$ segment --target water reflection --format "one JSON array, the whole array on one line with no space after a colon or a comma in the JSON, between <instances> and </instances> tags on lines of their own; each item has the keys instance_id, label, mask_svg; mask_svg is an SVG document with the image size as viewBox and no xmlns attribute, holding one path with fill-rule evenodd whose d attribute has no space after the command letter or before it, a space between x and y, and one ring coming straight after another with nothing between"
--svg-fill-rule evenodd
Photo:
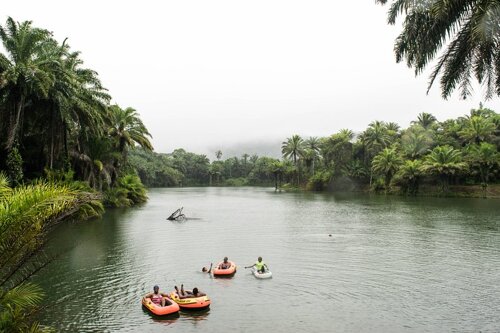
<instances>
[{"instance_id":1,"label":"water reflection","mask_svg":"<svg viewBox=\"0 0 500 333\"><path fill-rule=\"evenodd\" d=\"M205 308L207 309L197 310L192 310L182 309L181 312L184 319L190 321L194 326L198 325L198 322L202 321L207 320L208 317L210 313L210 308Z\"/></svg>"}]
</instances>

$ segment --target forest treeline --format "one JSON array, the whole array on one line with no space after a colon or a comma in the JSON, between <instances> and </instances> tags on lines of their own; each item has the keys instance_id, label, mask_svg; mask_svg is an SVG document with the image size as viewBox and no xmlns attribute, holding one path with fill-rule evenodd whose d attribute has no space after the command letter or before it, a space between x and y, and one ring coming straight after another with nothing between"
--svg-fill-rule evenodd
<instances>
[{"instance_id":1,"label":"forest treeline","mask_svg":"<svg viewBox=\"0 0 500 333\"><path fill-rule=\"evenodd\" d=\"M312 190L331 190L344 191L354 190L397 191L413 195L418 194L421 185L435 186L442 193L448 193L451 185L480 185L485 192L489 183L498 183L500 175L499 165L500 157L498 151L500 143L500 117L498 113L482 106L461 117L440 122L430 113L420 113L409 127L404 129L392 122L374 121L361 133L355 133L347 128L327 137L310 137L305 139L296 134L288 138L282 144L283 159L245 155L223 159L223 151L216 151L212 163L207 156L191 153L179 148L169 155L137 150L131 152L130 161L145 184L149 186L182 186L205 185L235 186L248 185L270 185L301 188Z\"/></svg>"},{"instance_id":2,"label":"forest treeline","mask_svg":"<svg viewBox=\"0 0 500 333\"><path fill-rule=\"evenodd\" d=\"M6 24L0 27L0 38L6 51L0 54L0 169L4 171L13 187L36 179L43 178L68 184L74 181L82 181L78 186L86 186L89 191L95 190L102 193L106 204L112 206L125 206L146 200L145 190L135 172L128 164L128 152L136 145L151 151L150 134L133 108L110 104L111 96L100 80L96 71L85 67L79 52L72 50L66 40L60 43L54 39L50 31L32 26L32 22L17 22L8 17Z\"/></svg>"},{"instance_id":3,"label":"forest treeline","mask_svg":"<svg viewBox=\"0 0 500 333\"><path fill-rule=\"evenodd\" d=\"M443 194L448 192L451 185L465 185L480 184L485 192L489 183L498 182L500 174L498 149L500 144L500 118L498 113L481 105L478 109L474 109L464 116L439 122L434 115L427 113L420 113L409 127L403 129L396 123L380 121L372 121L363 132L356 134L350 130L344 129L328 137L303 139L296 134L283 142L282 151L285 157L292 160L292 167L279 168L278 173L290 173L296 185L303 185L310 189L321 190L328 188L336 190L369 189L375 191L390 191L397 190L407 194L417 194L421 184L437 186ZM278 164L287 164L286 160Z\"/></svg>"}]
</instances>

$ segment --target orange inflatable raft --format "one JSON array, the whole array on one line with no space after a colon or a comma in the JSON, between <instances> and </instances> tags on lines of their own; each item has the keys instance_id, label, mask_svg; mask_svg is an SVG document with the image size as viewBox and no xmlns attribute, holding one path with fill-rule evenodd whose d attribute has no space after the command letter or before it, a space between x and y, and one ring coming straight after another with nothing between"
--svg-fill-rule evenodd
<instances>
[{"instance_id":1,"label":"orange inflatable raft","mask_svg":"<svg viewBox=\"0 0 500 333\"><path fill-rule=\"evenodd\" d=\"M147 298L143 297L142 299L142 303L144 307L148 309L149 311L155 315L159 316L163 316L173 314L179 312L180 308L179 306L176 302L169 300L166 301L166 305L164 306L158 305L152 302L150 298Z\"/></svg>"},{"instance_id":2,"label":"orange inflatable raft","mask_svg":"<svg viewBox=\"0 0 500 333\"><path fill-rule=\"evenodd\" d=\"M213 275L216 277L229 277L233 276L236 272L236 266L234 262L228 261L228 262L230 265L230 267L226 269L223 269L219 268L220 266L223 262L221 262L217 264L215 269L213 269Z\"/></svg>"},{"instance_id":3,"label":"orange inflatable raft","mask_svg":"<svg viewBox=\"0 0 500 333\"><path fill-rule=\"evenodd\" d=\"M176 291L173 291L170 295L171 299L178 304L179 307L183 309L204 309L209 307L211 303L211 302L208 296L193 297L187 298L179 298L179 297Z\"/></svg>"}]
</instances>

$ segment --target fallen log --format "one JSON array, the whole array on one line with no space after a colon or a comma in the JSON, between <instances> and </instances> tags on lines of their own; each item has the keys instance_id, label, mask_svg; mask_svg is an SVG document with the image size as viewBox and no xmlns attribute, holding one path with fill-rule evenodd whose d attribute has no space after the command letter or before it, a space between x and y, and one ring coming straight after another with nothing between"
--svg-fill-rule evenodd
<instances>
[{"instance_id":1,"label":"fallen log","mask_svg":"<svg viewBox=\"0 0 500 333\"><path fill-rule=\"evenodd\" d=\"M181 207L171 214L167 219L167 220L174 221L181 221L186 219L186 216L182 213L183 207Z\"/></svg>"}]
</instances>

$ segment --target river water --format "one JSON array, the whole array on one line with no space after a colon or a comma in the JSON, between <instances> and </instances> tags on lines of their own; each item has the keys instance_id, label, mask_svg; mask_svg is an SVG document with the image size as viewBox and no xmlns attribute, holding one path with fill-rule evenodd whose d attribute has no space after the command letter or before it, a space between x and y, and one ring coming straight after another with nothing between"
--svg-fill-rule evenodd
<instances>
[{"instance_id":1,"label":"river water","mask_svg":"<svg viewBox=\"0 0 500 333\"><path fill-rule=\"evenodd\" d=\"M162 332L166 330L190 332L389 332L500 331L500 202L495 200L471 199L406 198L393 196L333 195L306 193L276 193L270 188L184 188L180 189L153 189L149 191L149 201L141 207L108 211L102 219L63 226L52 234L49 249L60 257L35 278L46 291L47 306L41 314L41 321L63 332ZM211 297L210 311L182 313L177 317L162 319L153 317L141 307L140 298L156 284L167 293L182 283L188 288L197 287ZM202 267L220 261L226 255L240 267L233 279L215 279L200 272ZM274 274L271 280L257 280L244 266L252 264L261 255ZM165 218L180 206L191 219L185 222L170 222Z\"/></svg>"}]
</instances>

